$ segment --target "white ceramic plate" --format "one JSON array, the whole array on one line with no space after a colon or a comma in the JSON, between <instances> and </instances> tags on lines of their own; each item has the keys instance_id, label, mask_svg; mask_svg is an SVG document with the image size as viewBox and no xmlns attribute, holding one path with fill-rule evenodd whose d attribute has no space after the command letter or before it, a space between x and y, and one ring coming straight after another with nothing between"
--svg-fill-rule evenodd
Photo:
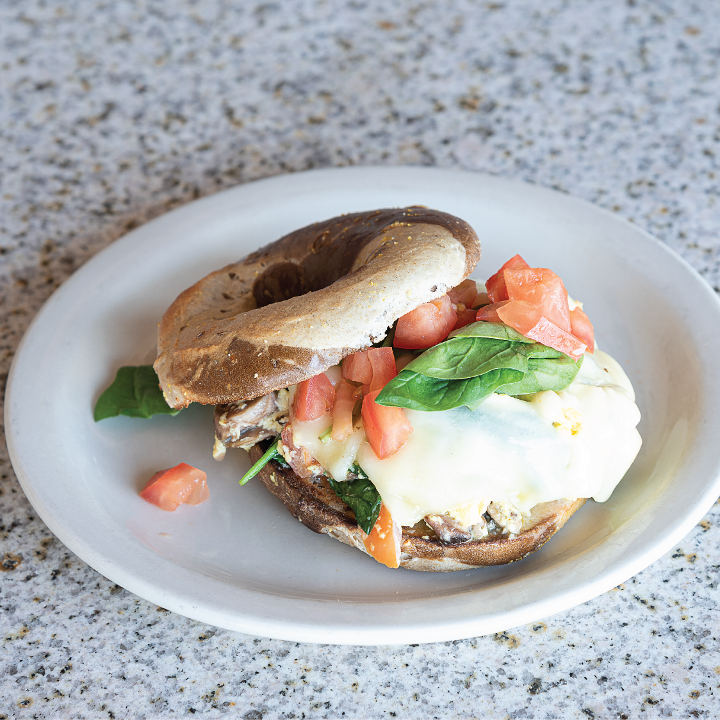
<instances>
[{"instance_id":1,"label":"white ceramic plate","mask_svg":"<svg viewBox=\"0 0 720 720\"><path fill-rule=\"evenodd\" d=\"M71 550L105 576L142 597L181 614L222 627L267 637L326 643L385 644L451 640L499 631L562 611L610 589L647 566L674 545L697 523L719 494L720 445L718 441L720 306L715 294L685 262L640 229L582 201L546 189L489 176L436 169L406 167L330 169L284 176L247 184L186 205L130 233L93 258L53 295L30 327L18 351L8 383L5 416L10 453L22 487L43 521ZM257 482L240 489L236 481L248 464L246 453L235 450L219 465L210 456L213 434L211 409L195 406L173 418L92 420L93 403L121 364L145 364L153 359L156 322L175 296L201 276L298 227L342 213L420 203L460 216L476 228L483 244L483 257L475 275L485 277L518 251L532 264L552 267L564 279L571 295L583 300L602 346L620 361L635 385L643 418L640 428L645 443L637 460L608 503L588 503L546 547L511 566L440 575L387 569L357 551L305 529ZM208 471L211 501L168 514L140 500L138 490L154 471L184 461Z\"/></svg>"}]
</instances>

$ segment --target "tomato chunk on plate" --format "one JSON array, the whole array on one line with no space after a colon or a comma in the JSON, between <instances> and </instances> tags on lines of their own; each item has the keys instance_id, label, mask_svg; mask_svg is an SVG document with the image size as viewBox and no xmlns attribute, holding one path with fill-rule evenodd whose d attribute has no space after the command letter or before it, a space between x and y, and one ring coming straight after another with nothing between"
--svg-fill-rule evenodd
<instances>
[{"instance_id":1,"label":"tomato chunk on plate","mask_svg":"<svg viewBox=\"0 0 720 720\"><path fill-rule=\"evenodd\" d=\"M425 303L400 318L397 323L393 344L396 347L406 349L423 349L431 347L445 340L453 328L457 320L457 314L450 299L446 294L428 303Z\"/></svg>"},{"instance_id":2,"label":"tomato chunk on plate","mask_svg":"<svg viewBox=\"0 0 720 720\"><path fill-rule=\"evenodd\" d=\"M301 382L297 386L294 402L295 417L301 421L307 421L319 419L332 408L335 397L335 389L325 373L320 374Z\"/></svg>"},{"instance_id":3,"label":"tomato chunk on plate","mask_svg":"<svg viewBox=\"0 0 720 720\"><path fill-rule=\"evenodd\" d=\"M363 535L364 544L368 552L374 559L390 568L399 568L402 537L402 528L392 517L386 506L382 504L377 520L369 535Z\"/></svg>"},{"instance_id":4,"label":"tomato chunk on plate","mask_svg":"<svg viewBox=\"0 0 720 720\"><path fill-rule=\"evenodd\" d=\"M402 408L391 406L378 405L375 400L380 391L373 391L364 396L362 407L362 417L365 431L369 444L379 459L387 459L405 445L409 436L413 429Z\"/></svg>"},{"instance_id":5,"label":"tomato chunk on plate","mask_svg":"<svg viewBox=\"0 0 720 720\"><path fill-rule=\"evenodd\" d=\"M198 505L209 499L209 492L206 473L184 462L174 467L155 473L140 494L143 499L167 511L173 511L181 504Z\"/></svg>"},{"instance_id":6,"label":"tomato chunk on plate","mask_svg":"<svg viewBox=\"0 0 720 720\"><path fill-rule=\"evenodd\" d=\"M534 307L525 301L518 301L512 300L496 310L497 314L504 323L529 338L566 354L576 360L584 353L586 346L582 341L560 328L545 317Z\"/></svg>"}]
</instances>

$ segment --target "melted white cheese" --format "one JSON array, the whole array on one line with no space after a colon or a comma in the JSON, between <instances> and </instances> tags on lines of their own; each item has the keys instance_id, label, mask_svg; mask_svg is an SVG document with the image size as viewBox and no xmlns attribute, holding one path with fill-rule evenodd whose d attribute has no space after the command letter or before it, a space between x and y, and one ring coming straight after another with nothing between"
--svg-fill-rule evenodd
<instances>
[{"instance_id":1,"label":"melted white cheese","mask_svg":"<svg viewBox=\"0 0 720 720\"><path fill-rule=\"evenodd\" d=\"M402 525L413 525L427 514L445 512L453 507L490 498L496 502L511 502L519 511L527 511L537 503L564 498L591 497L601 502L608 498L636 456L642 442L636 428L640 418L630 381L620 367L609 355L598 351L586 357L575 381L562 393L547 391L530 396L529 401L498 394L491 395L475 412L464 407L442 412L405 411L414 430L405 446L391 457L380 461L367 443L361 427L344 443L318 441L318 437L330 424L330 417L308 423L293 422L297 444L302 444L334 478L344 479L355 458L374 484L394 518Z\"/></svg>"}]
</instances>

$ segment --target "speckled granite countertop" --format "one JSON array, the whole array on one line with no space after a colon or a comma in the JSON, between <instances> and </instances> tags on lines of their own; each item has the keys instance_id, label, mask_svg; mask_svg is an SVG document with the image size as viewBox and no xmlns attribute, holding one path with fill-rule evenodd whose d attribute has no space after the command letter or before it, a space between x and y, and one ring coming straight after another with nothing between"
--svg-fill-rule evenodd
<instances>
[{"instance_id":1,"label":"speckled granite countertop","mask_svg":"<svg viewBox=\"0 0 720 720\"><path fill-rule=\"evenodd\" d=\"M0 366L3 379L22 333L50 293L84 261L128 230L178 205L245 181L310 168L357 164L418 164L478 170L547 185L590 200L650 230L690 262L716 290L720 289L720 114L720 4L684 2L543 1L385 3L362 0L345 3L291 1L230 3L222 1L136 2L7 0L0 5ZM0 718L153 718L193 715L257 718L463 717L566 718L717 717L720 710L719 505L667 556L621 586L573 610L489 637L431 645L369 648L315 646L247 637L185 619L141 600L96 573L55 540L24 497L3 448L0 505L2 568L0 579Z\"/></svg>"}]
</instances>

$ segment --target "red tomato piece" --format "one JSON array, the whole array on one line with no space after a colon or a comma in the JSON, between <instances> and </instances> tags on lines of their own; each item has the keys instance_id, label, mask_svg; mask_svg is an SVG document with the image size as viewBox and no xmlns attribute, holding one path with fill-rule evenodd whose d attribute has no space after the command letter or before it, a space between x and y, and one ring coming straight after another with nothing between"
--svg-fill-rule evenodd
<instances>
[{"instance_id":1,"label":"red tomato piece","mask_svg":"<svg viewBox=\"0 0 720 720\"><path fill-rule=\"evenodd\" d=\"M369 392L364 398L362 406L362 417L366 435L371 447L379 459L387 459L405 445L409 436L413 429L406 417L403 408L379 405L374 401L380 391Z\"/></svg>"},{"instance_id":2,"label":"red tomato piece","mask_svg":"<svg viewBox=\"0 0 720 720\"><path fill-rule=\"evenodd\" d=\"M351 435L353 431L353 413L359 394L358 388L341 379L337 386L336 390L335 401L332 410L332 418L333 422L331 436L333 440L342 441Z\"/></svg>"},{"instance_id":3,"label":"red tomato piece","mask_svg":"<svg viewBox=\"0 0 720 720\"><path fill-rule=\"evenodd\" d=\"M366 396L368 392L382 389L397 373L392 348L385 347L383 348L370 348L364 351L360 351L346 357L343 362L342 375L345 380L362 383L362 394Z\"/></svg>"},{"instance_id":4,"label":"red tomato piece","mask_svg":"<svg viewBox=\"0 0 720 720\"><path fill-rule=\"evenodd\" d=\"M588 353L592 354L594 351L594 328L588 317L581 308L577 307L570 311L570 318L572 329L572 334L586 344Z\"/></svg>"},{"instance_id":5,"label":"red tomato piece","mask_svg":"<svg viewBox=\"0 0 720 720\"><path fill-rule=\"evenodd\" d=\"M510 301L505 300L500 302L495 303L479 308L476 314L476 321L493 322L502 322L497 312L498 308L502 307Z\"/></svg>"},{"instance_id":6,"label":"red tomato piece","mask_svg":"<svg viewBox=\"0 0 720 720\"><path fill-rule=\"evenodd\" d=\"M402 528L392 517L386 506L382 504L377 520L369 535L362 533L364 544L369 554L379 562L391 568L399 568L402 537Z\"/></svg>"},{"instance_id":7,"label":"red tomato piece","mask_svg":"<svg viewBox=\"0 0 720 720\"><path fill-rule=\"evenodd\" d=\"M347 380L364 384L369 384L372 378L372 367L367 350L354 353L348 356L343 360L342 367L342 377Z\"/></svg>"},{"instance_id":8,"label":"red tomato piece","mask_svg":"<svg viewBox=\"0 0 720 720\"><path fill-rule=\"evenodd\" d=\"M475 300L477 293L477 286L475 281L468 278L454 288L450 289L447 294L453 304L457 304L461 303L466 307L471 307Z\"/></svg>"},{"instance_id":9,"label":"red tomato piece","mask_svg":"<svg viewBox=\"0 0 720 720\"><path fill-rule=\"evenodd\" d=\"M457 321L457 314L448 296L444 295L428 303L425 303L400 318L397 323L393 344L396 347L407 349L423 349L431 347L445 340Z\"/></svg>"},{"instance_id":10,"label":"red tomato piece","mask_svg":"<svg viewBox=\"0 0 720 720\"><path fill-rule=\"evenodd\" d=\"M486 283L486 288L489 299L494 303L509 299L504 276L504 271L508 269L529 268L529 266L519 254L517 254L505 263L496 274L490 277Z\"/></svg>"},{"instance_id":11,"label":"red tomato piece","mask_svg":"<svg viewBox=\"0 0 720 720\"><path fill-rule=\"evenodd\" d=\"M385 385L397 375L396 365L392 348L388 347L370 348L367 352L372 368L372 377L369 387L370 392L378 391L385 387Z\"/></svg>"},{"instance_id":12,"label":"red tomato piece","mask_svg":"<svg viewBox=\"0 0 720 720\"><path fill-rule=\"evenodd\" d=\"M541 314L539 310L525 301L512 300L497 310L498 315L503 322L527 337L566 354L576 360L582 355L586 348L585 344L569 333L564 331Z\"/></svg>"},{"instance_id":13,"label":"red tomato piece","mask_svg":"<svg viewBox=\"0 0 720 720\"><path fill-rule=\"evenodd\" d=\"M321 417L332 408L335 397L335 390L325 373L320 374L299 383L295 395L294 403L295 417L301 421L315 420Z\"/></svg>"},{"instance_id":14,"label":"red tomato piece","mask_svg":"<svg viewBox=\"0 0 720 720\"><path fill-rule=\"evenodd\" d=\"M483 306L491 303L490 299L487 292L479 292L476 296L475 300L472 305L473 309L477 310L478 309Z\"/></svg>"},{"instance_id":15,"label":"red tomato piece","mask_svg":"<svg viewBox=\"0 0 720 720\"><path fill-rule=\"evenodd\" d=\"M567 292L561 278L552 271L545 268L517 268L519 269L505 269L504 274L509 299L526 301L539 310L542 315L566 332L571 333L571 328Z\"/></svg>"},{"instance_id":16,"label":"red tomato piece","mask_svg":"<svg viewBox=\"0 0 720 720\"><path fill-rule=\"evenodd\" d=\"M406 353L399 355L396 359L396 368L398 373L402 371L407 365L415 359L416 355L412 353Z\"/></svg>"},{"instance_id":17,"label":"red tomato piece","mask_svg":"<svg viewBox=\"0 0 720 720\"><path fill-rule=\"evenodd\" d=\"M457 320L453 328L453 331L459 329L475 322L476 320L476 311L471 307L467 307L461 303L456 304Z\"/></svg>"},{"instance_id":18,"label":"red tomato piece","mask_svg":"<svg viewBox=\"0 0 720 720\"><path fill-rule=\"evenodd\" d=\"M143 499L167 511L173 511L181 504L197 505L209 499L209 492L206 473L185 463L182 463L174 467L155 473L140 494Z\"/></svg>"}]
</instances>

